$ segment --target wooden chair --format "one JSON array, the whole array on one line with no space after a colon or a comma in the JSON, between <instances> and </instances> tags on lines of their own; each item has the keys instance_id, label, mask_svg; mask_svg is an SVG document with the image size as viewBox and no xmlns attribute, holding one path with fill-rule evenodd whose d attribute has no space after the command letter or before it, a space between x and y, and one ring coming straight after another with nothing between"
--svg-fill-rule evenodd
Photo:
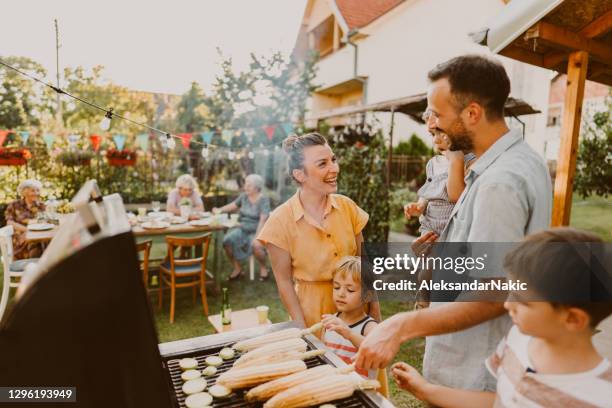
<instances>
[{"instance_id":1,"label":"wooden chair","mask_svg":"<svg viewBox=\"0 0 612 408\"><path fill-rule=\"evenodd\" d=\"M211 238L211 233L197 237L187 238L168 236L166 238L168 249L167 254L167 258L160 266L159 294L158 298L159 302L158 306L161 310L163 299L163 288L164 284L168 285L170 289L171 302L170 307L170 323L174 323L175 306L176 298L176 288L192 287L194 304L196 296L196 288L199 287L204 311L205 315L208 316L208 307L205 288L206 266L207 257ZM201 256L196 258L184 259L179 259L175 257L175 250L178 248L185 248L190 249L193 247L197 248L201 246Z\"/></svg>"},{"instance_id":2,"label":"wooden chair","mask_svg":"<svg viewBox=\"0 0 612 408\"><path fill-rule=\"evenodd\" d=\"M149 263L150 253L152 245L152 240L145 240L147 241L140 242L136 245L138 253L143 253L141 264L141 269L143 276L143 281L146 289L148 289L149 275Z\"/></svg>"},{"instance_id":3,"label":"wooden chair","mask_svg":"<svg viewBox=\"0 0 612 408\"><path fill-rule=\"evenodd\" d=\"M10 288L17 288L19 285L21 277L27 264L38 261L38 258L25 259L14 261L13 258L13 247L12 238L14 231L13 226L9 226L11 225L0 228L0 252L2 257L3 277L4 275L2 294L0 301L0 321L7 306L10 293Z\"/></svg>"}]
</instances>

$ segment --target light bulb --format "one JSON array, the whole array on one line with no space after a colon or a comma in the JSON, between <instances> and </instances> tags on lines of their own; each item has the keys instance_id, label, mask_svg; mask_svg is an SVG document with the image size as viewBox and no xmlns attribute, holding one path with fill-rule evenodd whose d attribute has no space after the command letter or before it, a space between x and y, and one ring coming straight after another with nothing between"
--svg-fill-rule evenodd
<instances>
[{"instance_id":1,"label":"light bulb","mask_svg":"<svg viewBox=\"0 0 612 408\"><path fill-rule=\"evenodd\" d=\"M168 149L172 150L175 148L176 144L175 140L174 139L170 134L166 134L167 139L166 141Z\"/></svg>"},{"instance_id":2,"label":"light bulb","mask_svg":"<svg viewBox=\"0 0 612 408\"><path fill-rule=\"evenodd\" d=\"M236 156L236 153L232 151L231 150L228 154L228 159L230 160L234 160Z\"/></svg>"},{"instance_id":3,"label":"light bulb","mask_svg":"<svg viewBox=\"0 0 612 408\"><path fill-rule=\"evenodd\" d=\"M101 120L100 124L100 128L105 131L107 131L110 129L111 125L112 113L113 109L110 109L110 110L106 112L105 117Z\"/></svg>"},{"instance_id":4,"label":"light bulb","mask_svg":"<svg viewBox=\"0 0 612 408\"><path fill-rule=\"evenodd\" d=\"M343 131L344 134L348 135L350 134L350 130L349 127L345 127Z\"/></svg>"},{"instance_id":5,"label":"light bulb","mask_svg":"<svg viewBox=\"0 0 612 408\"><path fill-rule=\"evenodd\" d=\"M267 155L268 157L269 151L268 149L264 149L263 152L263 153L266 157Z\"/></svg>"},{"instance_id":6,"label":"light bulb","mask_svg":"<svg viewBox=\"0 0 612 408\"><path fill-rule=\"evenodd\" d=\"M207 146L204 146L201 152L202 157L205 159L209 157L209 150Z\"/></svg>"},{"instance_id":7,"label":"light bulb","mask_svg":"<svg viewBox=\"0 0 612 408\"><path fill-rule=\"evenodd\" d=\"M254 152L250 151L249 153L248 151L248 158L250 159L254 159L255 155Z\"/></svg>"}]
</instances>

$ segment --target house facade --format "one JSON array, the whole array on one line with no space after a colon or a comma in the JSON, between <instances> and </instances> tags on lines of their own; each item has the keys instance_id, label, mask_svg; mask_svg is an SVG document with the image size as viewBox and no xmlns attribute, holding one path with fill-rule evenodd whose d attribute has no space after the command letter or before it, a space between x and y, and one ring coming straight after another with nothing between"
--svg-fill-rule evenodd
<instances>
[{"instance_id":1,"label":"house facade","mask_svg":"<svg viewBox=\"0 0 612 408\"><path fill-rule=\"evenodd\" d=\"M475 44L467 34L484 26L487 20L498 14L506 3L501 0L308 0L294 52L296 58L305 58L309 50L317 51L320 57L315 82L319 87L309 100L307 118L308 124L312 126L320 115L351 106L366 105L424 93L427 88L427 72L437 64L456 56L468 53L490 54L489 49ZM550 84L553 72L495 55L505 65L512 83L511 95L528 103L542 113L509 120L510 124L524 130L526 140L543 155ZM416 133L430 144L430 137L423 126L403 114L395 114L393 137L394 144ZM370 113L367 120L376 120L387 134L391 127L390 113ZM347 116L326 119L332 125L341 126L356 119Z\"/></svg>"}]
</instances>

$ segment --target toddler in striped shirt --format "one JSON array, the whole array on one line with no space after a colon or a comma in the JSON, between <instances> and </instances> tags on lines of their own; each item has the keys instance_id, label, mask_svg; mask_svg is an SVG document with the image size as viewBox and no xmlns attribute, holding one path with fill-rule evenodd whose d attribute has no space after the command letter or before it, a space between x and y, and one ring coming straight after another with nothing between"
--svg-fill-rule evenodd
<instances>
[{"instance_id":1,"label":"toddler in striped shirt","mask_svg":"<svg viewBox=\"0 0 612 408\"><path fill-rule=\"evenodd\" d=\"M348 364L352 364L352 360L364 338L378 323L365 312L366 305L363 295L361 277L361 262L358 256L347 256L342 259L336 269L332 274L333 284L333 299L338 313L323 315L323 322L324 332L322 338L325 345ZM376 370L357 370L359 374L372 379L376 378Z\"/></svg>"}]
</instances>

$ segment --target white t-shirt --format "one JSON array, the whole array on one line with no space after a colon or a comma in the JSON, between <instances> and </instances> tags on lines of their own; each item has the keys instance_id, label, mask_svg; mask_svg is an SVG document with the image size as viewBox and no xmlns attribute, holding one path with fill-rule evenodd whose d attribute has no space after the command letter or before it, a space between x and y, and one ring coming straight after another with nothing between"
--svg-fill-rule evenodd
<instances>
[{"instance_id":1,"label":"white t-shirt","mask_svg":"<svg viewBox=\"0 0 612 408\"><path fill-rule=\"evenodd\" d=\"M507 336L500 343L495 353L488 358L485 363L491 374L497 378L497 395L494 407L511 407L524 408L557 407L571 408L576 407L612 407L612 368L609 361L605 359L597 366L589 371L573 374L539 374L533 370L533 366L528 355L528 345L532 337L522 334L517 326L513 326Z\"/></svg>"}]
</instances>

